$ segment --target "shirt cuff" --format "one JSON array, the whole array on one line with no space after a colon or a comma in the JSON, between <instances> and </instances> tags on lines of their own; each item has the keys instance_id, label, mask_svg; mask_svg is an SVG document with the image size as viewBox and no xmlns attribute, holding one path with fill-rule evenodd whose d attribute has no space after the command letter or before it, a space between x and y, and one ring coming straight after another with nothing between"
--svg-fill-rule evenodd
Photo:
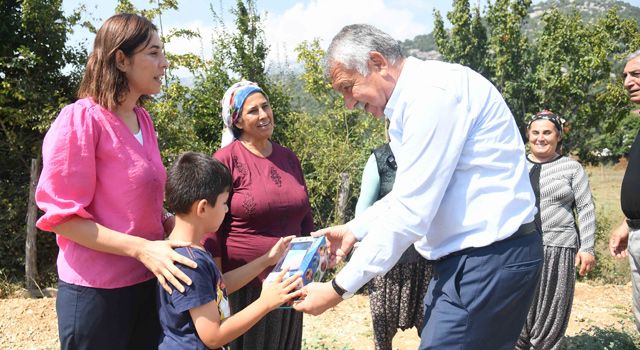
<instances>
[{"instance_id":1,"label":"shirt cuff","mask_svg":"<svg viewBox=\"0 0 640 350\"><path fill-rule=\"evenodd\" d=\"M337 284L348 292L352 293L356 293L361 287L365 285L367 281L365 280L361 282L361 278L355 278L355 276L350 274L346 265L336 276L335 279Z\"/></svg>"},{"instance_id":2,"label":"shirt cuff","mask_svg":"<svg viewBox=\"0 0 640 350\"><path fill-rule=\"evenodd\" d=\"M358 217L356 220L355 218L347 223L346 224L349 229L354 235L358 241L360 241L366 236L367 232L367 223L365 220L361 220L362 217Z\"/></svg>"}]
</instances>

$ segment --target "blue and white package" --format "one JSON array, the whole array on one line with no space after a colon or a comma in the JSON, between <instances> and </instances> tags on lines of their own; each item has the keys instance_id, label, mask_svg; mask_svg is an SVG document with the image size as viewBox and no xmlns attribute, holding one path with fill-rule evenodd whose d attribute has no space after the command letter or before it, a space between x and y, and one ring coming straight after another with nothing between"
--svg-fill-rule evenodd
<instances>
[{"instance_id":1,"label":"blue and white package","mask_svg":"<svg viewBox=\"0 0 640 350\"><path fill-rule=\"evenodd\" d=\"M296 237L290 242L286 252L276 265L270 274L267 276L266 281L273 281L280 272L286 267L288 267L288 271L284 278L286 278L296 273L301 273L303 284L304 286L313 281L320 281L328 267L329 261L329 255L327 250L326 241L324 236L318 237Z\"/></svg>"}]
</instances>

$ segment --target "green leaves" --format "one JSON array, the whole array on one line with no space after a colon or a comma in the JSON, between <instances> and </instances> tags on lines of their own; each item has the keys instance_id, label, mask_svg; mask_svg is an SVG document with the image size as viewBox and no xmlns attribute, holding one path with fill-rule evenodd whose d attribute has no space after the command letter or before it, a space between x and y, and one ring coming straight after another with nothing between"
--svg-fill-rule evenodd
<instances>
[{"instance_id":1,"label":"green leaves","mask_svg":"<svg viewBox=\"0 0 640 350\"><path fill-rule=\"evenodd\" d=\"M622 68L620 60L628 53L640 47L640 32L637 22L620 17L616 8L610 9L602 18L591 21L584 20L577 10L567 12L553 7L546 9L542 14L539 28L528 37L522 30L530 25L531 17L527 12L531 4L530 0L498 0L489 4L484 18L480 18L479 9L475 9L475 14L472 19L467 0L455 0L453 11L446 15L453 26L449 33L445 30L442 18L438 12L434 12L435 24L434 35L437 45L445 60L465 64L478 71L494 83L503 95L524 135L525 122L529 116L543 109L551 109L569 122L570 127L563 144L564 149L587 161L598 161L597 155L604 147L613 150L618 157L624 153L626 138L620 126L629 111L629 103L618 75Z\"/></svg>"},{"instance_id":2,"label":"green leaves","mask_svg":"<svg viewBox=\"0 0 640 350\"><path fill-rule=\"evenodd\" d=\"M82 48L66 47L66 37L77 18L68 19L62 14L61 1L26 0L15 2L4 2L0 17L0 95L0 152L4 155L0 161L0 212L5 213L0 219L0 263L4 272L12 276L21 270L24 243L26 207L28 196L30 161L40 153L43 134L64 104L68 103L73 99L79 79L77 73L87 54ZM56 249L40 252L41 259L50 263ZM51 242L54 236L50 235L40 240Z\"/></svg>"},{"instance_id":3,"label":"green leaves","mask_svg":"<svg viewBox=\"0 0 640 350\"><path fill-rule=\"evenodd\" d=\"M289 146L297 153L301 160L308 188L316 225L321 227L339 223L340 216L337 211L338 191L340 187L340 173L349 173L351 187L347 208L346 219L353 217L353 209L357 200L362 170L373 148L384 142L383 122L359 110L346 110L343 98L333 91L329 82L325 79L322 62L325 53L320 47L318 39L311 42L304 42L295 49L298 54L298 62L302 63L305 69L301 76L306 99L314 102L305 104L316 108L303 108L301 112L291 114Z\"/></svg>"}]
</instances>

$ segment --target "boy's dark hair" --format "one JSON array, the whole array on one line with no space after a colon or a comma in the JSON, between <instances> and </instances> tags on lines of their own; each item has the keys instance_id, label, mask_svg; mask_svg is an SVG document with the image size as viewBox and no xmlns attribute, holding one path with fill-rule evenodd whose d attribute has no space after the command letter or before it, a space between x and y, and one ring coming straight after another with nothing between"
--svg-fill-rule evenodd
<instances>
[{"instance_id":1,"label":"boy's dark hair","mask_svg":"<svg viewBox=\"0 0 640 350\"><path fill-rule=\"evenodd\" d=\"M173 164L169 170L166 186L166 198L167 204L170 210L177 214L188 214L193 203L202 199L206 199L211 206L215 206L217 197L222 193L230 190L232 182L230 173L226 166L217 160L201 153L191 152L187 152L180 155Z\"/></svg>"}]
</instances>

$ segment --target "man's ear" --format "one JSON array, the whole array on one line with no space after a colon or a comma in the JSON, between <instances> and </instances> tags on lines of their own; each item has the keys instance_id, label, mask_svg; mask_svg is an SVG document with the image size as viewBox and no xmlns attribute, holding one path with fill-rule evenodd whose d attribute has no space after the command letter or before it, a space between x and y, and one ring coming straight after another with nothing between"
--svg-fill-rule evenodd
<instances>
[{"instance_id":1,"label":"man's ear","mask_svg":"<svg viewBox=\"0 0 640 350\"><path fill-rule=\"evenodd\" d=\"M368 63L369 67L368 67L370 71L376 71L382 74L386 74L388 67L388 62L386 58L379 52L375 51L371 51L369 54L369 59Z\"/></svg>"},{"instance_id":2,"label":"man's ear","mask_svg":"<svg viewBox=\"0 0 640 350\"><path fill-rule=\"evenodd\" d=\"M115 60L116 66L120 71L125 72L128 70L129 64L129 58L125 55L123 51L119 49L119 50L116 51Z\"/></svg>"}]
</instances>

